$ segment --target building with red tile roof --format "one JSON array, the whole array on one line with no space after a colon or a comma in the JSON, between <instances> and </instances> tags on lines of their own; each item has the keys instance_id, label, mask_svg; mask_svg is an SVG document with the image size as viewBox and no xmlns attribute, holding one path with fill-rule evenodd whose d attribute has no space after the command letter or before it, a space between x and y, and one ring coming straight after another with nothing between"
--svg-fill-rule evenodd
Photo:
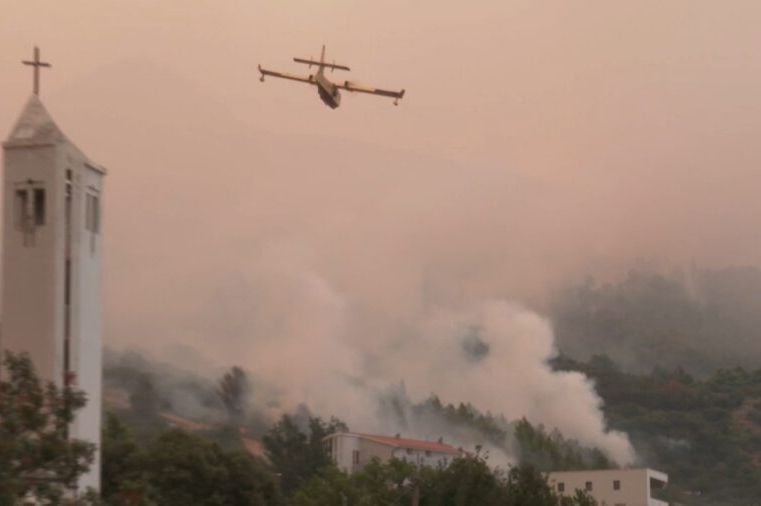
<instances>
[{"instance_id":1,"label":"building with red tile roof","mask_svg":"<svg viewBox=\"0 0 761 506\"><path fill-rule=\"evenodd\" d=\"M432 441L404 438L399 435L395 436L374 435L370 434L347 432L339 432L327 436L323 441L329 454L338 468L349 473L359 470L376 458L381 462L387 462L394 458L413 463L420 466L446 466L454 459L462 455L463 451L441 441Z\"/></svg>"}]
</instances>

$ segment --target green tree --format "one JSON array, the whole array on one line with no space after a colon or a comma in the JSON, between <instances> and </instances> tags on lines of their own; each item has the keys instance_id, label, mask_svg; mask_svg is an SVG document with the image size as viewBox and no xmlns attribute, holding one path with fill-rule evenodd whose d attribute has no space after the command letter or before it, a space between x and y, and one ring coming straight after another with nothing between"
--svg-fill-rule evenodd
<instances>
[{"instance_id":1,"label":"green tree","mask_svg":"<svg viewBox=\"0 0 761 506\"><path fill-rule=\"evenodd\" d=\"M397 459L382 463L376 459L362 469L350 475L332 466L324 468L294 492L290 506L456 506L596 506L595 500L582 491L571 497L558 497L547 483L545 476L534 467L525 465L512 468L507 474L500 470L491 468L479 453L456 458L449 466L422 467Z\"/></svg>"},{"instance_id":2,"label":"green tree","mask_svg":"<svg viewBox=\"0 0 761 506\"><path fill-rule=\"evenodd\" d=\"M158 506L178 506L190 504L204 506L230 505L241 506L275 506L282 503L278 485L274 476L259 462L249 455L241 452L226 452L217 445L197 436L175 429L164 433L147 448L144 464L145 474Z\"/></svg>"},{"instance_id":3,"label":"green tree","mask_svg":"<svg viewBox=\"0 0 761 506\"><path fill-rule=\"evenodd\" d=\"M584 447L574 440L565 439L559 431L555 430L549 433L540 425L535 427L524 418L515 423L515 429L514 433L518 448L521 463L529 464L544 472L559 470L594 469L606 469L615 467L614 463L609 459L597 448Z\"/></svg>"},{"instance_id":4,"label":"green tree","mask_svg":"<svg viewBox=\"0 0 761 506\"><path fill-rule=\"evenodd\" d=\"M143 451L135 441L133 436L128 429L115 414L107 412L102 430L101 446L102 450L101 483L101 496L104 502L110 506L147 506L153 504L151 491L145 471L144 465L146 457Z\"/></svg>"},{"instance_id":5,"label":"green tree","mask_svg":"<svg viewBox=\"0 0 761 506\"><path fill-rule=\"evenodd\" d=\"M576 489L574 496L568 497L563 497L559 498L559 502L560 506L597 506L597 501L586 492L581 490Z\"/></svg>"},{"instance_id":6,"label":"green tree","mask_svg":"<svg viewBox=\"0 0 761 506\"><path fill-rule=\"evenodd\" d=\"M509 506L556 506L558 502L558 498L548 484L544 475L531 465L521 465L510 469L507 481L507 500L505 504Z\"/></svg>"},{"instance_id":7,"label":"green tree","mask_svg":"<svg viewBox=\"0 0 761 506\"><path fill-rule=\"evenodd\" d=\"M240 367L234 366L223 377L219 382L218 394L224 405L227 412L230 424L234 426L238 426L243 423L245 416L245 406L250 387L246 374Z\"/></svg>"},{"instance_id":8,"label":"green tree","mask_svg":"<svg viewBox=\"0 0 761 506\"><path fill-rule=\"evenodd\" d=\"M153 379L148 373L141 373L138 377L132 390L129 397L131 410L128 416L128 423L135 431L138 437L143 440L149 440L153 434L161 431L166 428L166 424L160 416L161 406L161 401Z\"/></svg>"},{"instance_id":9,"label":"green tree","mask_svg":"<svg viewBox=\"0 0 761 506\"><path fill-rule=\"evenodd\" d=\"M83 392L70 388L59 388L51 382L41 382L28 355L5 352L0 369L0 424L0 504L13 504L23 498L31 497L41 504L63 504L66 500L67 493L75 489L78 478L88 471L93 460L95 448L93 444L68 437L68 429L77 411L85 405L86 398Z\"/></svg>"},{"instance_id":10,"label":"green tree","mask_svg":"<svg viewBox=\"0 0 761 506\"><path fill-rule=\"evenodd\" d=\"M485 459L480 453L455 459L449 466L437 468L424 467L419 470L418 484L420 488L420 506L465 506L476 504L487 506L504 505L507 497L506 484L501 472L492 470Z\"/></svg>"},{"instance_id":11,"label":"green tree","mask_svg":"<svg viewBox=\"0 0 761 506\"><path fill-rule=\"evenodd\" d=\"M338 506L359 505L363 495L351 476L333 466L329 466L322 469L299 487L294 493L290 503L291 506L314 506L333 505ZM374 500L374 497L369 499Z\"/></svg>"},{"instance_id":12,"label":"green tree","mask_svg":"<svg viewBox=\"0 0 761 506\"><path fill-rule=\"evenodd\" d=\"M238 506L276 506L283 503L276 477L265 464L243 451L227 451L215 443L201 436L174 429L166 431L144 447L135 441L128 428L114 415L108 413L103 431L102 499L107 506L170 506L190 504L209 506L223 505Z\"/></svg>"},{"instance_id":13,"label":"green tree","mask_svg":"<svg viewBox=\"0 0 761 506\"><path fill-rule=\"evenodd\" d=\"M291 504L297 506L349 505L354 506L394 506L411 504L417 471L414 465L395 459L384 465L376 459L361 470L349 475L332 466L326 467L305 483L294 495Z\"/></svg>"},{"instance_id":14,"label":"green tree","mask_svg":"<svg viewBox=\"0 0 761 506\"><path fill-rule=\"evenodd\" d=\"M318 417L308 417L308 431L303 433L291 417L284 414L263 438L263 444L266 450L270 461L281 478L281 484L284 491L292 492L322 469L333 464L323 445L323 438L339 430L345 430L346 426L340 421L333 419L329 422L325 422Z\"/></svg>"},{"instance_id":15,"label":"green tree","mask_svg":"<svg viewBox=\"0 0 761 506\"><path fill-rule=\"evenodd\" d=\"M159 417L160 405L160 400L152 379L148 374L141 374L138 379L134 388L130 395L130 401L131 409L138 415L143 418L154 419Z\"/></svg>"}]
</instances>

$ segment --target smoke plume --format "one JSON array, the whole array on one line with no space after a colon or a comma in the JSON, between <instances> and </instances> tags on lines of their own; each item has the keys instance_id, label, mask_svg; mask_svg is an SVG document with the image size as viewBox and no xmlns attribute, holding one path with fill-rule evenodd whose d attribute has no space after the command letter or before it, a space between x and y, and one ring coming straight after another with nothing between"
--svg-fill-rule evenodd
<instances>
[{"instance_id":1,"label":"smoke plume","mask_svg":"<svg viewBox=\"0 0 761 506\"><path fill-rule=\"evenodd\" d=\"M225 351L235 342L235 356L211 352L207 355L244 365L256 377L252 400L254 408L273 417L296 410L303 404L319 415L340 417L356 431L387 433L405 432L410 436L429 438L443 436L461 445L479 440L443 423L399 424L399 419L378 411L378 404L391 385L404 383L408 397L418 403L434 393L445 402L466 403L510 419L522 418L553 428L587 446L596 446L621 465L634 461L634 453L625 435L607 430L593 385L580 373L555 372L546 364L556 353L550 322L528 309L503 300L486 300L460 308L425 303L417 310L384 315L336 287L327 278L309 267L308 256L292 244L262 247L249 263L250 269L236 279L234 291L218 298L218 308L235 326L224 342Z\"/></svg>"},{"instance_id":2,"label":"smoke plume","mask_svg":"<svg viewBox=\"0 0 761 506\"><path fill-rule=\"evenodd\" d=\"M153 120L163 124L191 107L196 115L171 134L181 149L167 149L164 138L140 134L147 112L137 109L120 116L120 125L136 133L129 146L105 136L100 140L119 162L109 177L107 215L107 331L110 345L145 345L168 361L181 361L176 345L198 350L212 370L239 364L267 386L253 401L273 416L304 404L321 415L344 418L354 430L392 432L396 428L378 423L377 398L389 385L404 382L416 402L435 392L445 402L471 402L478 408L555 427L586 445L598 445L620 464L632 461L633 453L624 435L608 432L593 387L579 374L553 373L546 362L556 353L550 323L510 300L532 300L546 288L551 273L533 261L538 252L561 271L574 263L567 237L586 228L582 220L568 218L562 231L554 225L558 212L575 207L577 198L498 166L471 169L439 159L331 138L274 135L239 124L202 95L192 99L192 86L178 82L184 93L160 104L152 100L148 84L128 90L154 107Z\"/></svg>"}]
</instances>

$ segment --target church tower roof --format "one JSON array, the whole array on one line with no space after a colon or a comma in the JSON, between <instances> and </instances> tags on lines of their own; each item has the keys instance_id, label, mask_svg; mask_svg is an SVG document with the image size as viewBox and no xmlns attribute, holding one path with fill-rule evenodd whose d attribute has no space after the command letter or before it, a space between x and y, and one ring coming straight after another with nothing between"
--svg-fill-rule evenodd
<instances>
[{"instance_id":1,"label":"church tower roof","mask_svg":"<svg viewBox=\"0 0 761 506\"><path fill-rule=\"evenodd\" d=\"M67 141L66 137L55 123L37 95L32 95L28 100L23 110L5 143L6 147L29 145L38 145L53 144Z\"/></svg>"},{"instance_id":2,"label":"church tower roof","mask_svg":"<svg viewBox=\"0 0 761 506\"><path fill-rule=\"evenodd\" d=\"M3 144L4 148L13 148L65 144L69 152L73 152L93 169L105 174L107 169L90 161L62 132L37 95L31 95L10 134Z\"/></svg>"}]
</instances>

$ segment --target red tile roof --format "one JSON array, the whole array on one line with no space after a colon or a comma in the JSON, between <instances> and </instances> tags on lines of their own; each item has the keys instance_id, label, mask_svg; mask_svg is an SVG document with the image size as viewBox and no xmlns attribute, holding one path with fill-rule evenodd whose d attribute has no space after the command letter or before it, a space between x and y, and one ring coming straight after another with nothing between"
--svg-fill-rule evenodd
<instances>
[{"instance_id":1,"label":"red tile roof","mask_svg":"<svg viewBox=\"0 0 761 506\"><path fill-rule=\"evenodd\" d=\"M430 441L401 438L401 437L377 435L358 433L345 433L370 440L381 444L398 448L407 448L448 454L453 455L459 455L461 451L447 444L434 441Z\"/></svg>"}]
</instances>

